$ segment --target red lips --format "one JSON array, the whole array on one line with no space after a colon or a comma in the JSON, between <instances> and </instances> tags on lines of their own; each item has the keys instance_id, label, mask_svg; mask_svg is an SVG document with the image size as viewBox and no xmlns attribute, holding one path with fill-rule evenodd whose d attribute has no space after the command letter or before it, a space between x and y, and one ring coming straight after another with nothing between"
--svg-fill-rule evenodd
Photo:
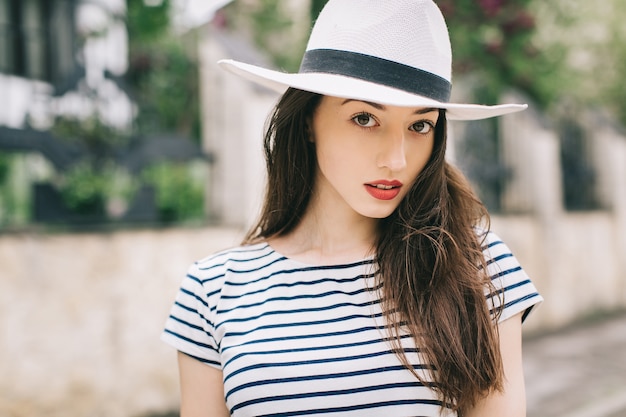
<instances>
[{"instance_id":1,"label":"red lips","mask_svg":"<svg viewBox=\"0 0 626 417\"><path fill-rule=\"evenodd\" d=\"M397 180L378 180L373 182L365 184L365 188L367 192L375 198L381 200L390 200L394 198L398 195L403 184Z\"/></svg>"}]
</instances>

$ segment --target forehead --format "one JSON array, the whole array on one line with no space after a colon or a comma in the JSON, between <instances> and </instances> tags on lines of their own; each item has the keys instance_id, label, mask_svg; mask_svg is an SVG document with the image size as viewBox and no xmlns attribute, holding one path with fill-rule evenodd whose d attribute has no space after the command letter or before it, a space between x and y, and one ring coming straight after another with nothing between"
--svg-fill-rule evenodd
<instances>
[{"instance_id":1,"label":"forehead","mask_svg":"<svg viewBox=\"0 0 626 417\"><path fill-rule=\"evenodd\" d=\"M336 97L332 96L323 96L320 105L338 109L344 107L350 109L354 107L370 107L382 111L398 111L407 112L411 114L418 114L439 113L440 109L431 107L406 107L390 105L387 105L375 102L357 99Z\"/></svg>"}]
</instances>

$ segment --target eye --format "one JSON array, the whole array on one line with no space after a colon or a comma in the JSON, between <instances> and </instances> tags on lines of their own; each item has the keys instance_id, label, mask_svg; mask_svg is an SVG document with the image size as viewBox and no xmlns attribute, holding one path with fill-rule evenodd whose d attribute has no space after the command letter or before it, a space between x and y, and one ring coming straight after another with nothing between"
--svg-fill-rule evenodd
<instances>
[{"instance_id":1,"label":"eye","mask_svg":"<svg viewBox=\"0 0 626 417\"><path fill-rule=\"evenodd\" d=\"M351 118L358 126L363 127L373 127L377 125L376 121L372 115L367 113L360 113L355 116Z\"/></svg>"},{"instance_id":2,"label":"eye","mask_svg":"<svg viewBox=\"0 0 626 417\"><path fill-rule=\"evenodd\" d=\"M432 122L423 120L425 121L420 121L415 123L411 125L410 130L414 131L421 134L426 134L430 133L434 126Z\"/></svg>"}]
</instances>

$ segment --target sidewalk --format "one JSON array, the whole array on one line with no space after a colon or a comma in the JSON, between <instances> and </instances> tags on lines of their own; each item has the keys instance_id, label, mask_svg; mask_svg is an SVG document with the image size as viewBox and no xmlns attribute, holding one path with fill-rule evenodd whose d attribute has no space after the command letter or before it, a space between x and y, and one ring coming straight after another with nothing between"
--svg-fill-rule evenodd
<instances>
[{"instance_id":1,"label":"sidewalk","mask_svg":"<svg viewBox=\"0 0 626 417\"><path fill-rule=\"evenodd\" d=\"M529 337L524 340L524 363L528 409L527 417L626 417L626 313L599 321L585 324L551 334L540 336Z\"/></svg>"}]
</instances>

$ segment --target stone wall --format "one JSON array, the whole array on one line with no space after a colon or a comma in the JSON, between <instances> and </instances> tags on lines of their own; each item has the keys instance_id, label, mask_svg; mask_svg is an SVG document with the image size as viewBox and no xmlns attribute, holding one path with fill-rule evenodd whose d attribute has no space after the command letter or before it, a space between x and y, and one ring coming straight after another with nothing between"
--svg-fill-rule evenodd
<instances>
[{"instance_id":1,"label":"stone wall","mask_svg":"<svg viewBox=\"0 0 626 417\"><path fill-rule=\"evenodd\" d=\"M190 263L218 249L238 242L241 234L237 229L204 228L130 231L108 233L56 234L21 234L0 236L0 416L9 417L45 416L53 417L119 416L130 417L152 410L162 410L175 407L178 394L175 353L158 339L179 283Z\"/></svg>"},{"instance_id":2,"label":"stone wall","mask_svg":"<svg viewBox=\"0 0 626 417\"><path fill-rule=\"evenodd\" d=\"M626 253L625 226L614 214L606 212L583 212L565 214L546 225L538 217L524 216L492 217L492 228L509 246L531 278L545 300L524 326L526 331L547 331L571 324L594 315L626 309L626 264L623 257Z\"/></svg>"}]
</instances>

